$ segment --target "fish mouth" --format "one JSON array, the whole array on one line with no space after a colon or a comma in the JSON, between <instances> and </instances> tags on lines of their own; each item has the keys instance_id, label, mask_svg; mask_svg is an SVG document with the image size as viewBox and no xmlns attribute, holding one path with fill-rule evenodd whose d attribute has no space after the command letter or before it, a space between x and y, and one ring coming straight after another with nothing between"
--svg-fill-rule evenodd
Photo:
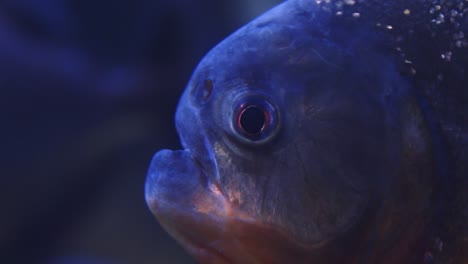
<instances>
[{"instance_id":1,"label":"fish mouth","mask_svg":"<svg viewBox=\"0 0 468 264\"><path fill-rule=\"evenodd\" d=\"M176 240L197 260L202 263L273 263L285 263L291 260L291 256L304 256L304 250L299 246L284 232L248 215L230 203L219 187L217 183L211 180L200 160L194 157L190 151L184 150L175 151L163 150L156 154L152 161L148 172L145 189L146 200L149 207L164 229Z\"/></svg>"},{"instance_id":2,"label":"fish mouth","mask_svg":"<svg viewBox=\"0 0 468 264\"><path fill-rule=\"evenodd\" d=\"M216 234L223 229L226 217L230 214L231 208L218 183L208 176L206 168L198 157L197 159L189 150L179 150L175 151L163 150L155 154L148 172L145 187L145 195L148 206L166 231L173 237L192 255L202 263L230 263L225 255L216 248L217 241Z\"/></svg>"}]
</instances>

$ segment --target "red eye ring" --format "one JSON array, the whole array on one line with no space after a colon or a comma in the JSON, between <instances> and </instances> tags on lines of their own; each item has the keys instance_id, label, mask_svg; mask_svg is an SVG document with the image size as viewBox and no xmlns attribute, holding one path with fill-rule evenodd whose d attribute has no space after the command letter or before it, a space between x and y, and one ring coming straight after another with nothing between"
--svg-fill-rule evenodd
<instances>
[{"instance_id":1,"label":"red eye ring","mask_svg":"<svg viewBox=\"0 0 468 264\"><path fill-rule=\"evenodd\" d=\"M237 118L237 127L246 134L250 136L257 136L261 133L266 129L267 129L270 124L270 113L260 105L252 104L245 104L240 106L240 111Z\"/></svg>"},{"instance_id":2,"label":"red eye ring","mask_svg":"<svg viewBox=\"0 0 468 264\"><path fill-rule=\"evenodd\" d=\"M246 143L255 143L257 144L265 142L271 139L274 134L275 136L278 126L279 128L278 115L276 109L265 96L257 94L250 94L242 96L237 100L238 104L234 104L232 120L232 127L235 136Z\"/></svg>"}]
</instances>

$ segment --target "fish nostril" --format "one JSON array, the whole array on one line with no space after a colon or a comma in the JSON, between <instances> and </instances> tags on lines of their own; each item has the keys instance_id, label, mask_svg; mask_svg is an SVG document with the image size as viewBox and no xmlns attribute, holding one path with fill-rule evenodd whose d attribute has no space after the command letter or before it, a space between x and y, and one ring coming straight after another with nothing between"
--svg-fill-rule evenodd
<instances>
[{"instance_id":1,"label":"fish nostril","mask_svg":"<svg viewBox=\"0 0 468 264\"><path fill-rule=\"evenodd\" d=\"M207 80L204 80L202 90L202 97L204 101L206 101L211 97L213 89L213 81L209 79L205 79Z\"/></svg>"},{"instance_id":2,"label":"fish nostril","mask_svg":"<svg viewBox=\"0 0 468 264\"><path fill-rule=\"evenodd\" d=\"M190 83L190 85L191 97L195 104L202 104L202 105L208 102L211 98L213 94L214 86L214 81L211 79L202 79L197 79L197 80Z\"/></svg>"}]
</instances>

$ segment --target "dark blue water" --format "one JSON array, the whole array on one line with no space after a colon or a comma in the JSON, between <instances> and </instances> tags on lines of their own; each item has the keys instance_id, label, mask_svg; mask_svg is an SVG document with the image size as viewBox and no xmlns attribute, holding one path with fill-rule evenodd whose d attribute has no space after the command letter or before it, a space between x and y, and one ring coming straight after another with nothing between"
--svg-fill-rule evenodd
<instances>
[{"instance_id":1,"label":"dark blue water","mask_svg":"<svg viewBox=\"0 0 468 264\"><path fill-rule=\"evenodd\" d=\"M33 0L1 0L0 5L0 136L1 140L0 197L2 211L0 219L0 262L7 263L113 264L154 263L194 263L191 259L162 229L146 207L143 190L147 167L153 152L163 147L180 147L172 119L176 104L193 68L205 52L235 29L280 1L258 1L254 4L247 1L185 1L145 0L131 1Z\"/></svg>"}]
</instances>

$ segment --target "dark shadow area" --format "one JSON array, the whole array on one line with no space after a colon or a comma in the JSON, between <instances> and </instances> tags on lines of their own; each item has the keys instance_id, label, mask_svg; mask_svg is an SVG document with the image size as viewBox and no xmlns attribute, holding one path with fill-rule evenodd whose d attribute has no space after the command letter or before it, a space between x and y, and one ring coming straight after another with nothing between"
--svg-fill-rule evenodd
<instances>
[{"instance_id":1,"label":"dark shadow area","mask_svg":"<svg viewBox=\"0 0 468 264\"><path fill-rule=\"evenodd\" d=\"M147 208L144 199L144 183L149 162L155 152L163 148L180 148L173 119L178 99L193 69L204 54L213 46L237 28L280 1L185 1L143 0L133 1L33 0L2 0L0 4L0 110L2 149L0 172L0 199L3 210L0 219L0 263L100 264L193 263L191 259L162 229Z\"/></svg>"}]
</instances>

